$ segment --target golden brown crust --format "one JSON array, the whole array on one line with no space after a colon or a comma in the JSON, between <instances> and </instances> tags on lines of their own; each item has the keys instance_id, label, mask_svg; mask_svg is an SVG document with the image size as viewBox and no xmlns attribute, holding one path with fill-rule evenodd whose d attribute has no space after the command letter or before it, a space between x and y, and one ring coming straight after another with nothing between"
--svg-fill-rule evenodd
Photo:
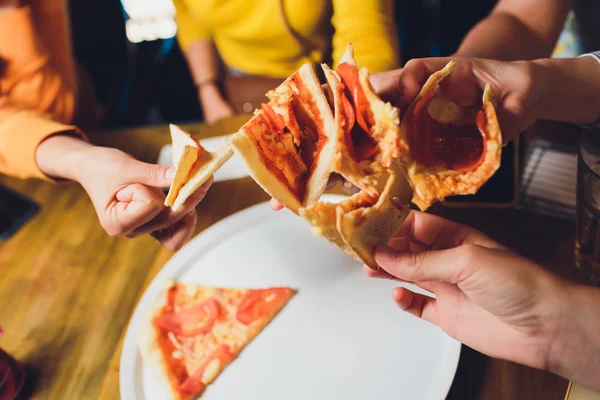
<instances>
[{"instance_id":1,"label":"golden brown crust","mask_svg":"<svg viewBox=\"0 0 600 400\"><path fill-rule=\"evenodd\" d=\"M485 126L484 130L485 138L484 157L482 162L475 169L468 171L456 171L441 167L428 168L414 161L408 145L410 132L415 119L414 109L419 100L429 97L435 99L438 95L433 92L441 81L451 73L455 65L455 61L450 61L443 69L435 73L430 77L409 109L400 126L400 139L402 146L400 160L414 191L412 202L424 211L436 201L442 201L448 196L456 195L473 194L496 172L500 165L502 140L496 113L494 96L490 86L486 85L483 96L483 107L485 114ZM447 107L444 111L444 118L450 118L458 112Z\"/></svg>"},{"instance_id":2,"label":"golden brown crust","mask_svg":"<svg viewBox=\"0 0 600 400\"><path fill-rule=\"evenodd\" d=\"M337 210L336 226L344 242L367 266L375 271L379 268L374 258L373 251L375 246L379 244L386 244L391 240L401 227L410 211L408 204L412 195L412 189L398 166L392 165L387 178L386 186L374 205L370 207L360 208L346 213L340 206Z\"/></svg>"},{"instance_id":3,"label":"golden brown crust","mask_svg":"<svg viewBox=\"0 0 600 400\"><path fill-rule=\"evenodd\" d=\"M150 369L151 374L163 391L170 394L172 399L177 400L188 400L181 397L178 389L179 383L169 367L158 344L158 332L152 323L154 316L160 312L165 304L166 300L165 294L174 283L171 281L167 281L163 292L159 298L158 298L148 314L143 318L139 339L138 348L146 366Z\"/></svg>"},{"instance_id":4,"label":"golden brown crust","mask_svg":"<svg viewBox=\"0 0 600 400\"><path fill-rule=\"evenodd\" d=\"M176 125L170 124L172 143L173 163L176 168L175 176L172 183L164 204L171 207L176 212L192 194L203 184L234 154L228 145L224 145L215 152L208 152L198 143L191 138L189 134Z\"/></svg>"},{"instance_id":5,"label":"golden brown crust","mask_svg":"<svg viewBox=\"0 0 600 400\"><path fill-rule=\"evenodd\" d=\"M193 146L185 145L181 154L181 156L175 164L176 166L176 171L168 193L164 203L167 206L173 206L174 202L187 181L193 166L197 159L199 154L199 148Z\"/></svg>"}]
</instances>

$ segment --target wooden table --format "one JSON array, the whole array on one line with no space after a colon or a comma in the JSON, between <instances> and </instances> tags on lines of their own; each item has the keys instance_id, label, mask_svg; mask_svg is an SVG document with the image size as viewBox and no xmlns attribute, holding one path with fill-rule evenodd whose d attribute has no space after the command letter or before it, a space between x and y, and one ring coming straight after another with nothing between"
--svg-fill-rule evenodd
<instances>
[{"instance_id":1,"label":"wooden table","mask_svg":"<svg viewBox=\"0 0 600 400\"><path fill-rule=\"evenodd\" d=\"M74 184L55 186L39 181L23 181L0 176L0 184L25 194L41 204L41 211L12 238L0 245L0 323L6 332L0 336L0 346L26 364L29 375L25 395L37 399L119 399L119 360L125 329L138 300L155 275L173 255L148 236L132 240L107 236L99 224L90 200L79 186ZM573 256L574 224L510 209L500 210L460 209L436 206L432 211L453 220L472 225L524 255L560 274L574 277ZM548 373L490 358L463 346L458 371L448 399L528 399L563 400L568 381ZM269 198L249 177L240 180L215 183L207 196L198 208L198 232L234 213ZM170 141L166 126L108 132L92 137L96 143L119 147L148 162L154 162L161 147ZM246 118L225 121L212 127L195 125L185 127L202 138L234 132Z\"/></svg>"}]
</instances>

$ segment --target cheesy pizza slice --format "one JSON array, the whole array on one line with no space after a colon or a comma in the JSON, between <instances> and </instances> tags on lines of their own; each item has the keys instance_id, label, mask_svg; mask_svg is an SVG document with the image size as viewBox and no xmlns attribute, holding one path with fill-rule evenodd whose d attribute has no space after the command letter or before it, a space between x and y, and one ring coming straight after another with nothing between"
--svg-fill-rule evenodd
<instances>
[{"instance_id":1,"label":"cheesy pizza slice","mask_svg":"<svg viewBox=\"0 0 600 400\"><path fill-rule=\"evenodd\" d=\"M294 289L286 287L275 287L260 289L223 288L168 282L166 289L152 311L147 317L141 331L139 348L144 360L150 368L155 378L174 400L187 400L198 397L240 353L246 346L275 316L279 312L295 293Z\"/></svg>"}]
</instances>

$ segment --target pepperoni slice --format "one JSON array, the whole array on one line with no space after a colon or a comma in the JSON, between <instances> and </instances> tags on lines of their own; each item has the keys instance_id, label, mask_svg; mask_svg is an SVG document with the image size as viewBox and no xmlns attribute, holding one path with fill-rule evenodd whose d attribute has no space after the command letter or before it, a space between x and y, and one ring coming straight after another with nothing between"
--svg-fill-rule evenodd
<instances>
[{"instance_id":1,"label":"pepperoni slice","mask_svg":"<svg viewBox=\"0 0 600 400\"><path fill-rule=\"evenodd\" d=\"M353 128L355 124L355 113L351 103L348 99L345 94L342 94L342 110L344 117L345 123L345 127L344 125L346 135L349 135Z\"/></svg>"},{"instance_id":2,"label":"pepperoni slice","mask_svg":"<svg viewBox=\"0 0 600 400\"><path fill-rule=\"evenodd\" d=\"M457 125L450 123L441 123L434 119L426 109L433 96L426 96L417 103L413 111L411 123L412 127L409 139L413 160L428 168L441 167L461 172L473 170L483 162L485 155L484 150L486 139L485 132L486 118L483 110L478 111L475 124Z\"/></svg>"},{"instance_id":3,"label":"pepperoni slice","mask_svg":"<svg viewBox=\"0 0 600 400\"><path fill-rule=\"evenodd\" d=\"M160 329L167 332L171 332L176 335L189 337L207 333L212 329L220 313L220 306L216 299L212 298L208 300L177 312L172 311L155 317L154 322L155 326Z\"/></svg>"},{"instance_id":4,"label":"pepperoni slice","mask_svg":"<svg viewBox=\"0 0 600 400\"><path fill-rule=\"evenodd\" d=\"M358 69L352 65L347 63L343 63L338 66L337 71L346 87L352 96L353 104L356 111L356 120L361 127L365 132L370 133L370 129L372 125L371 118L366 97L359 83Z\"/></svg>"},{"instance_id":5,"label":"pepperoni slice","mask_svg":"<svg viewBox=\"0 0 600 400\"><path fill-rule=\"evenodd\" d=\"M245 325L249 325L253 322L265 316L271 316L281 308L293 293L291 289L287 288L271 288L267 289L249 290L238 307L236 317L239 322Z\"/></svg>"},{"instance_id":6,"label":"pepperoni slice","mask_svg":"<svg viewBox=\"0 0 600 400\"><path fill-rule=\"evenodd\" d=\"M221 345L206 357L196 371L182 383L179 389L181 395L185 398L192 395L196 395L201 392L206 388L206 384L202 381L207 368L214 360L218 360L219 364L217 370L221 370L235 358L228 345Z\"/></svg>"}]
</instances>

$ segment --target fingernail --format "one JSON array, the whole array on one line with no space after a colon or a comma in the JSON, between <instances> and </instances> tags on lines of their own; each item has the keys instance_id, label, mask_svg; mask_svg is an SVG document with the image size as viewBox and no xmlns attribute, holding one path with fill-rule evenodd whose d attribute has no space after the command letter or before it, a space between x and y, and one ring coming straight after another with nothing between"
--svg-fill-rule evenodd
<instances>
[{"instance_id":1,"label":"fingernail","mask_svg":"<svg viewBox=\"0 0 600 400\"><path fill-rule=\"evenodd\" d=\"M165 176L168 181L172 181L175 175L176 168L172 167L171 167L166 171Z\"/></svg>"},{"instance_id":2,"label":"fingernail","mask_svg":"<svg viewBox=\"0 0 600 400\"><path fill-rule=\"evenodd\" d=\"M390 247L385 245L377 245L375 248L375 258L378 264L386 264L394 261L397 256L398 252Z\"/></svg>"}]
</instances>

